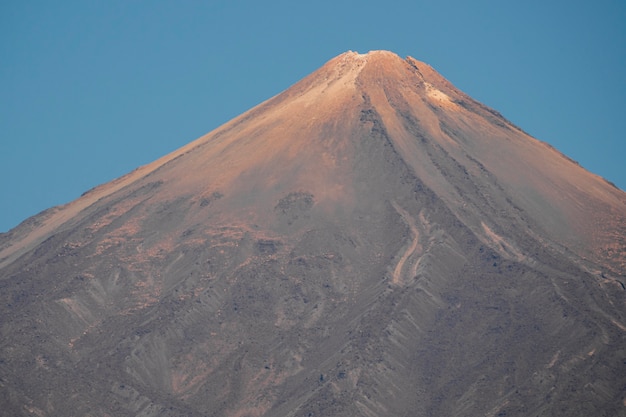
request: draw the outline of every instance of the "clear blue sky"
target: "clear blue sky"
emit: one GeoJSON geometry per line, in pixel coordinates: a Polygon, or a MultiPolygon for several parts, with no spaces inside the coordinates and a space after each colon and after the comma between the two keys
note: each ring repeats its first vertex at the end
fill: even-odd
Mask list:
{"type": "Polygon", "coordinates": [[[546,141],[594,172],[626,190],[626,2],[622,0],[576,1],[377,1],[165,1],[151,0],[63,1],[3,0],[0,5],[0,232],[49,207],[69,202],[93,186],[110,181],[189,142],[284,89],[346,50],[364,51],[386,49],[428,62],[460,89],[493,108],[537,138],[546,141]]]}

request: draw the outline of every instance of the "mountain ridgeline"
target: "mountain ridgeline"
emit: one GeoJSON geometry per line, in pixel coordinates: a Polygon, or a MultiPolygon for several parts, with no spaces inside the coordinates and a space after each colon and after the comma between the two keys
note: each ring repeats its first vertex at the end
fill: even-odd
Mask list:
{"type": "Polygon", "coordinates": [[[0,237],[0,409],[13,416],[227,416],[231,417],[394,416],[613,416],[626,414],[626,194],[507,121],[500,114],[462,93],[426,64],[385,51],[345,52],[290,88],[177,151],[109,183],[94,188],[73,202],[45,211],[0,237]]]}

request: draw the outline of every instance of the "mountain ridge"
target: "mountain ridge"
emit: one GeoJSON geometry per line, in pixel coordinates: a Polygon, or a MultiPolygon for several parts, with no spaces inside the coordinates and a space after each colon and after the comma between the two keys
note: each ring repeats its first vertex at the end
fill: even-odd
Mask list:
{"type": "Polygon", "coordinates": [[[362,54],[348,52],[334,58],[300,82],[187,145],[112,182],[94,188],[75,201],[33,218],[4,236],[0,254],[0,302],[3,340],[0,344],[1,405],[15,415],[222,415],[226,416],[401,415],[609,415],[623,412],[625,305],[626,195],[509,123],[498,114],[456,89],[428,65],[383,50],[362,54]]]}
{"type": "MultiPolygon", "coordinates": [[[[239,120],[245,120],[270,105],[276,100],[284,99],[294,94],[304,94],[303,90],[311,80],[318,80],[323,77],[344,77],[343,71],[347,71],[353,79],[349,82],[356,82],[357,77],[365,66],[375,67],[374,72],[383,70],[387,67],[399,68],[405,65],[414,68],[416,73],[423,79],[414,79],[416,85],[423,84],[430,102],[430,106],[444,105],[460,110],[458,106],[469,106],[469,111],[474,111],[479,109],[478,114],[487,119],[492,115],[496,118],[496,123],[503,123],[514,129],[519,129],[501,116],[500,114],[477,102],[455,88],[449,82],[439,75],[430,67],[410,57],[403,60],[392,52],[384,51],[372,51],[367,54],[360,54],[349,51],[331,60],[319,70],[284,92],[268,100],[241,116],[184,147],[171,153],[167,156],[143,167],[105,185],[95,188],[110,187],[114,184],[127,184],[145,172],[149,172],[168,162],[170,158],[180,157],[194,148],[202,145],[207,137],[220,136],[222,129],[229,129],[229,126],[236,126],[239,120]],[[424,82],[422,72],[426,74],[431,82],[424,82]],[[440,86],[444,91],[437,89],[435,85],[440,86]],[[453,101],[448,94],[455,96],[453,101]],[[472,104],[467,104],[468,100],[472,104]]],[[[327,103],[317,104],[324,107],[327,103]]],[[[380,82],[374,78],[373,83],[380,82]]],[[[439,130],[435,128],[428,133],[439,130]]],[[[527,138],[535,139],[525,134],[527,138]]],[[[332,104],[327,106],[332,109],[332,104]]]]}

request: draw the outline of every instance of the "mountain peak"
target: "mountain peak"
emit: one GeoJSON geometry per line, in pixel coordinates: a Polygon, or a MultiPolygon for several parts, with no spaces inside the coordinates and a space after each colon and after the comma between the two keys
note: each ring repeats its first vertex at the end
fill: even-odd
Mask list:
{"type": "Polygon", "coordinates": [[[389,68],[395,66],[402,66],[405,60],[393,52],[385,50],[373,50],[366,53],[361,53],[354,51],[347,51],[330,60],[327,65],[341,65],[352,64],[359,68],[366,64],[382,64],[389,68]]]}
{"type": "MultiPolygon", "coordinates": [[[[117,180],[96,188],[92,192],[41,219],[42,225],[31,232],[22,234],[11,245],[0,247],[0,267],[47,237],[53,230],[96,202],[123,189],[141,187],[151,181],[160,181],[171,185],[153,198],[165,199],[197,192],[203,199],[230,187],[240,195],[266,193],[266,197],[254,202],[257,206],[274,204],[272,198],[287,190],[307,189],[315,195],[318,206],[341,204],[353,207],[353,187],[337,179],[345,175],[346,166],[337,161],[355,158],[362,141],[374,132],[394,149],[408,169],[441,198],[479,234],[486,235],[479,218],[485,213],[469,211],[463,193],[433,155],[439,152],[467,173],[486,172],[498,181],[499,186],[518,192],[510,198],[542,227],[576,253],[613,259],[619,266],[626,262],[626,253],[608,247],[614,245],[612,229],[625,227],[618,218],[611,218],[608,211],[591,209],[589,205],[572,204],[568,199],[554,197],[556,188],[561,194],[566,189],[572,199],[589,199],[601,207],[626,204],[624,196],[550,147],[525,134],[495,111],[477,102],[456,88],[427,64],[410,57],[404,59],[389,50],[374,50],[363,54],[349,50],[333,58],[320,68],[283,92],[182,148],[117,180]]],[[[230,212],[250,210],[248,206],[238,203],[230,212]]]]}
{"type": "Polygon", "coordinates": [[[356,51],[349,50],[339,55],[340,56],[350,56],[360,58],[377,57],[398,58],[402,59],[395,53],[387,50],[371,50],[366,53],[360,53],[356,51]]]}
{"type": "Polygon", "coordinates": [[[502,116],[459,91],[427,64],[386,51],[348,52],[336,57],[290,88],[180,149],[84,195],[76,201],[38,215],[0,237],[0,368],[3,390],[0,403],[6,414],[157,416],[197,415],[254,416],[455,415],[623,415],[624,357],[626,258],[626,195],[505,120],[502,116]]]}

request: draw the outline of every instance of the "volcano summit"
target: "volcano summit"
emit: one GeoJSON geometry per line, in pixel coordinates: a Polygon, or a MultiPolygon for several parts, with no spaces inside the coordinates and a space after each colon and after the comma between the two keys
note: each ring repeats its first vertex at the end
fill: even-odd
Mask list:
{"type": "Polygon", "coordinates": [[[345,52],[287,90],[184,147],[115,181],[96,187],[69,204],[47,210],[0,236],[0,407],[15,416],[444,416],[612,416],[626,413],[626,194],[507,121],[497,112],[471,99],[422,62],[383,51],[364,54],[345,52]]]}

